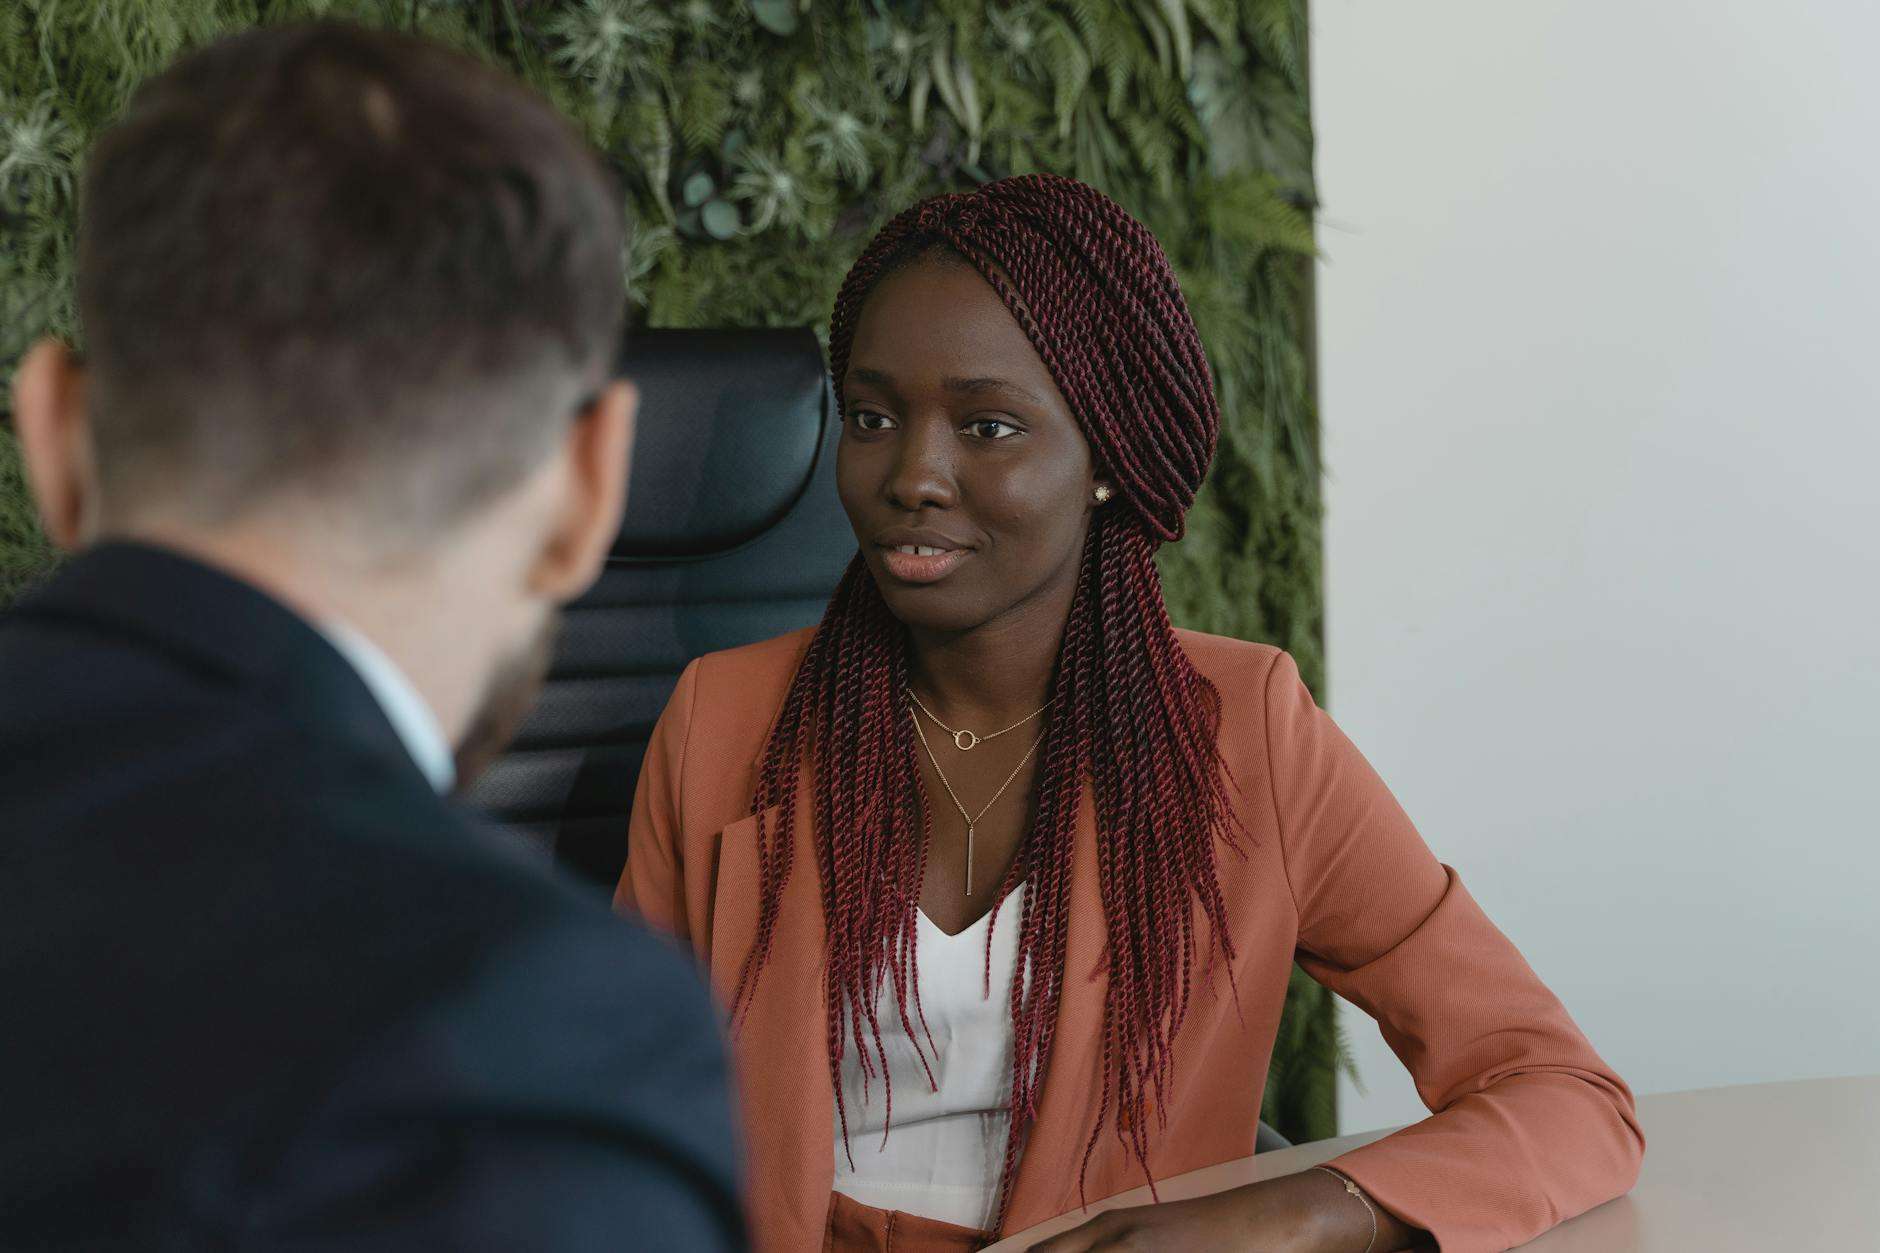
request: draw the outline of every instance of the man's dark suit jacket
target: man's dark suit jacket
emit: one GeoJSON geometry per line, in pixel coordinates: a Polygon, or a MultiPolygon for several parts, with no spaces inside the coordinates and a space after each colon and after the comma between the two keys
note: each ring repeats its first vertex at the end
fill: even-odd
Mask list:
{"type": "Polygon", "coordinates": [[[691,966],[661,941],[612,915],[601,896],[564,881],[533,848],[473,821],[434,793],[356,672],[310,625],[250,586],[158,548],[113,543],[76,559],[37,596],[0,618],[0,1249],[276,1249],[711,1250],[741,1247],[725,1064],[714,1010],[691,966]]]}

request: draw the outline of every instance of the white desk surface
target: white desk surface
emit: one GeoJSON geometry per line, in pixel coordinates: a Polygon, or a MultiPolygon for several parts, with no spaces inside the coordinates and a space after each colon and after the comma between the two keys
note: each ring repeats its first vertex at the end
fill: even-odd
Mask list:
{"type": "MultiPolygon", "coordinates": [[[[1641,1097],[1637,1105],[1647,1144],[1640,1180],[1632,1192],[1569,1221],[1522,1247],[1536,1253],[1801,1253],[1880,1249],[1880,1075],[1714,1088],[1641,1097]]],[[[1225,1163],[1157,1184],[1163,1200],[1184,1199],[1303,1170],[1390,1133],[1384,1129],[1299,1146],[1225,1163]]],[[[1149,1203],[1148,1189],[1142,1187],[1092,1204],[1089,1210],[1050,1221],[991,1246],[987,1253],[1018,1253],[1040,1240],[1076,1226],[1101,1210],[1149,1203]]]]}

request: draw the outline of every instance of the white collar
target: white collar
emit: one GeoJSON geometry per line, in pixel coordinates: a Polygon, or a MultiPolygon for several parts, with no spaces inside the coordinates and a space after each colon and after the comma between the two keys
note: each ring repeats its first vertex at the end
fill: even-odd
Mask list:
{"type": "Polygon", "coordinates": [[[349,662],[376,699],[409,754],[439,794],[448,792],[455,782],[454,756],[435,714],[398,666],[364,634],[338,619],[329,618],[317,624],[319,630],[349,662]]]}

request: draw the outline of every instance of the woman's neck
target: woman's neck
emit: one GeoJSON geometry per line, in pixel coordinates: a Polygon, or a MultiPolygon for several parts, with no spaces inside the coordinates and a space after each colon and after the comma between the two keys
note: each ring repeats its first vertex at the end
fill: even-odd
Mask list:
{"type": "Polygon", "coordinates": [[[1070,606],[1030,606],[968,631],[948,634],[914,629],[909,631],[909,675],[915,690],[934,712],[950,723],[984,733],[984,728],[1014,722],[1047,703],[1070,606]]]}

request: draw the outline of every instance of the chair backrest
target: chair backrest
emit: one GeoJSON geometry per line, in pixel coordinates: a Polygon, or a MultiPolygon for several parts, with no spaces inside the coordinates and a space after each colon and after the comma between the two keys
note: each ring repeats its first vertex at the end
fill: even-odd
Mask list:
{"type": "Polygon", "coordinates": [[[640,388],[641,402],[626,516],[605,571],[589,594],[569,607],[548,682],[536,709],[505,756],[480,779],[469,799],[500,821],[549,843],[558,858],[583,875],[611,887],[624,863],[629,810],[648,738],[686,663],[703,653],[768,638],[816,622],[856,546],[834,490],[834,452],[839,426],[820,348],[809,329],[640,332],[631,336],[622,369],[640,388]]]}

